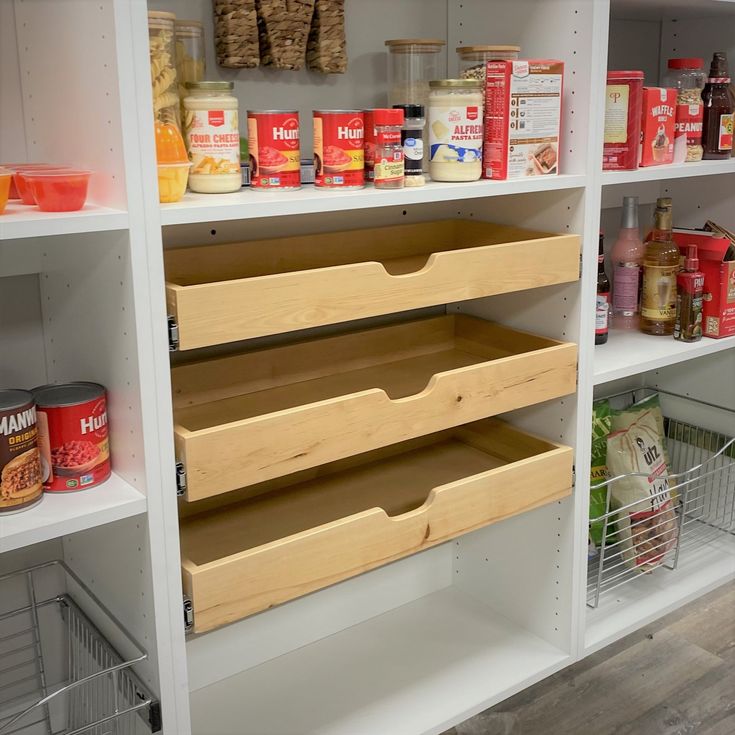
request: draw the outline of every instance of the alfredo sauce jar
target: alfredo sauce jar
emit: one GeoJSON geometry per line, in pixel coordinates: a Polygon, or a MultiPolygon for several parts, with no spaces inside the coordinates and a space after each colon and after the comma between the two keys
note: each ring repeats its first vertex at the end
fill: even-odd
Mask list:
{"type": "Polygon", "coordinates": [[[313,112],[314,143],[315,185],[320,188],[341,189],[362,189],[365,185],[364,152],[364,113],[360,110],[318,110],[313,112]]]}
{"type": "Polygon", "coordinates": [[[37,417],[32,394],[23,390],[0,390],[0,516],[28,509],[41,500],[43,492],[42,479],[42,471],[37,443],[37,417]]]}
{"type": "Polygon", "coordinates": [[[299,125],[299,115],[297,111],[261,110],[248,110],[247,115],[250,176],[250,187],[257,190],[292,190],[299,189],[301,185],[299,125]]]}
{"type": "Polygon", "coordinates": [[[105,388],[99,384],[86,382],[38,387],[33,392],[37,407],[38,427],[38,440],[44,471],[44,490],[51,493],[76,491],[96,486],[108,479],[111,473],[106,398],[105,388]]]}

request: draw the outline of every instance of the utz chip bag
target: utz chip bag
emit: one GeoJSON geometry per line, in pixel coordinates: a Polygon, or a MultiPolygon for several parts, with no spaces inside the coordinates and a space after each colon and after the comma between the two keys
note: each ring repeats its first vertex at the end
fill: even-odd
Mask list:
{"type": "Polygon", "coordinates": [[[627,566],[643,572],[650,572],[662,563],[665,556],[674,546],[676,541],[677,523],[669,490],[668,473],[655,415],[650,410],[643,413],[628,429],[611,433],[607,440],[607,465],[612,477],[622,476],[611,484],[611,504],[617,511],[615,518],[623,559],[627,566]]]}

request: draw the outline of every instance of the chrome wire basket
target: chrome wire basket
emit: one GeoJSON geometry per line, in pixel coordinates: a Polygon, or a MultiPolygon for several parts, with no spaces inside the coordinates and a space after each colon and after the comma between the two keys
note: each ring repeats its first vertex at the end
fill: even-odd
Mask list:
{"type": "Polygon", "coordinates": [[[0,735],[138,735],[160,731],[160,708],[158,702],[133,671],[133,666],[146,659],[147,654],[111,613],[102,606],[84,584],[63,562],[55,561],[0,577],[0,735]],[[109,640],[126,653],[124,658],[109,640]]]}
{"type": "MultiPolygon", "coordinates": [[[[688,553],[727,534],[735,534],[735,438],[716,427],[735,427],[735,412],[688,398],[658,391],[661,398],[665,435],[669,458],[669,489],[628,505],[611,507],[615,483],[634,474],[614,478],[592,486],[592,490],[604,489],[606,500],[606,513],[589,521],[602,527],[601,543],[594,556],[588,560],[587,605],[597,608],[601,596],[646,574],[665,574],[667,570],[674,570],[688,553]],[[704,423],[711,419],[711,429],[669,415],[670,411],[696,417],[704,423]],[[630,534],[626,537],[618,531],[619,521],[626,516],[629,520],[630,534]]],[[[636,391],[609,397],[611,402],[628,405],[656,391],[636,391]]]]}

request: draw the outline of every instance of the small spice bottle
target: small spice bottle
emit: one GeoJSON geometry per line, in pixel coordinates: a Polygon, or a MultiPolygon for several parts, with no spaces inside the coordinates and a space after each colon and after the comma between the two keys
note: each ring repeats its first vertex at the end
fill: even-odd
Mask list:
{"type": "Polygon", "coordinates": [[[422,105],[407,104],[403,105],[393,105],[394,109],[402,109],[404,113],[404,120],[401,137],[403,147],[405,175],[404,186],[409,187],[416,187],[425,185],[426,181],[423,171],[424,146],[423,135],[425,124],[425,109],[422,105]]]}
{"type": "Polygon", "coordinates": [[[678,273],[677,282],[676,320],[674,330],[674,339],[686,342],[695,342],[702,339],[702,319],[704,275],[699,269],[699,262],[696,245],[689,245],[687,249],[687,256],[683,270],[678,273]]]}
{"type": "Polygon", "coordinates": [[[375,135],[375,151],[374,182],[375,188],[388,189],[404,188],[404,154],[401,139],[401,132],[404,121],[404,109],[374,109],[373,116],[375,135]]]}

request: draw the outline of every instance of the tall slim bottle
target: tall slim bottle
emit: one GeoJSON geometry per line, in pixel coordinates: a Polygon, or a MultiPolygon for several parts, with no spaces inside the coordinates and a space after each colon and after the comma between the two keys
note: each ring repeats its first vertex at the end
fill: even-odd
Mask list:
{"type": "Polygon", "coordinates": [[[702,93],[704,106],[703,129],[703,136],[704,160],[728,159],[731,155],[733,150],[733,128],[735,124],[735,110],[729,87],[731,79],[728,70],[727,58],[725,52],[716,52],[713,56],[707,83],[702,93]]]}
{"type": "Polygon", "coordinates": [[[643,281],[641,301],[640,331],[653,335],[673,335],[676,317],[676,279],[680,264],[679,250],[672,238],[672,209],[667,206],[657,206],[654,217],[654,228],[651,234],[651,239],[647,242],[643,263],[643,281]]]}
{"type": "Polygon", "coordinates": [[[613,267],[612,326],[616,329],[635,329],[639,328],[640,304],[640,294],[645,246],[640,237],[638,215],[638,197],[625,196],[623,202],[621,229],[611,251],[611,259],[613,267]]]}

